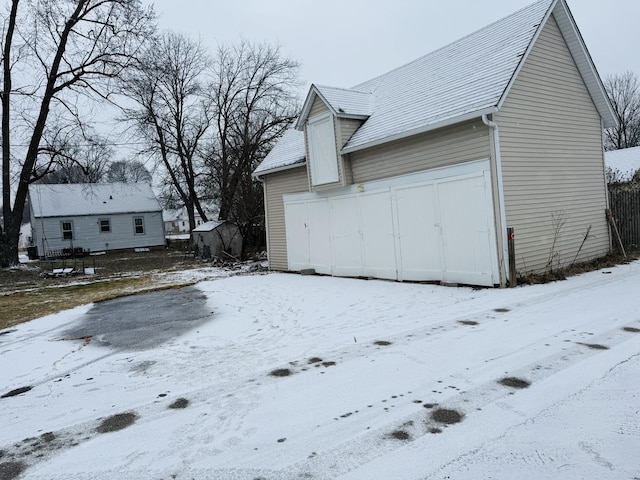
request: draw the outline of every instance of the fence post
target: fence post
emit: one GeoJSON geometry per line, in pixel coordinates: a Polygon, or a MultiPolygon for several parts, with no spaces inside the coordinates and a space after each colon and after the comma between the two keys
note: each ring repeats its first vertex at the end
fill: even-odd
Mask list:
{"type": "Polygon", "coordinates": [[[509,262],[509,287],[512,288],[517,286],[516,260],[515,257],[515,235],[513,227],[508,227],[507,230],[508,250],[509,262]]]}

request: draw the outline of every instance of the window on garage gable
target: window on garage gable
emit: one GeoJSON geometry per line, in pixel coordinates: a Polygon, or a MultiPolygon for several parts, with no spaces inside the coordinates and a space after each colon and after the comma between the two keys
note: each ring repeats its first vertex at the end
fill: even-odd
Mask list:
{"type": "Polygon", "coordinates": [[[309,162],[311,175],[311,182],[314,186],[337,182],[339,178],[338,162],[336,142],[333,119],[332,114],[328,113],[309,119],[307,126],[307,139],[310,158],[309,162]]]}

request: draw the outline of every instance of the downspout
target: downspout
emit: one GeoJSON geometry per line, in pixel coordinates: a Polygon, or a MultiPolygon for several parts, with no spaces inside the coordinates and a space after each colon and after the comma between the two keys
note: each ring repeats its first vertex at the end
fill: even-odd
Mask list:
{"type": "MultiPolygon", "coordinates": [[[[267,259],[269,262],[270,256],[269,248],[270,244],[269,228],[268,215],[267,190],[266,179],[264,175],[257,175],[252,178],[262,183],[263,189],[263,195],[264,213],[265,233],[265,237],[267,252],[267,259]]],[[[268,269],[271,270],[270,264],[268,269]]]]}
{"type": "Polygon", "coordinates": [[[500,220],[500,232],[502,247],[502,256],[501,285],[506,285],[508,270],[509,272],[509,263],[507,236],[507,231],[505,206],[501,158],[499,134],[499,128],[497,123],[488,119],[487,114],[482,114],[482,120],[485,125],[492,129],[495,156],[496,174],[500,220]]]}

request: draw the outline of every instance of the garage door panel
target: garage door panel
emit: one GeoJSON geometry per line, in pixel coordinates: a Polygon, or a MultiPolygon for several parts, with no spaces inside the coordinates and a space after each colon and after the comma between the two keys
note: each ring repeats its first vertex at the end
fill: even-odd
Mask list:
{"type": "Polygon", "coordinates": [[[307,204],[309,247],[309,267],[314,269],[318,273],[330,275],[332,272],[332,261],[333,263],[331,244],[331,231],[329,205],[326,199],[316,201],[312,201],[307,204]]]}
{"type": "Polygon", "coordinates": [[[358,203],[357,195],[346,197],[330,198],[329,203],[330,207],[333,257],[333,274],[340,276],[361,276],[363,273],[363,267],[361,245],[361,238],[359,222],[358,203]]]}
{"type": "Polygon", "coordinates": [[[492,251],[493,245],[490,238],[490,225],[492,221],[490,206],[487,205],[486,185],[484,177],[482,173],[473,177],[440,182],[438,186],[438,194],[441,200],[441,218],[443,233],[443,237],[445,281],[492,285],[493,259],[492,251]]]}
{"type": "Polygon", "coordinates": [[[287,248],[288,264],[289,271],[297,271],[309,267],[309,247],[307,227],[307,206],[306,202],[285,203],[285,221],[287,248]]]}
{"type": "Polygon", "coordinates": [[[381,192],[364,194],[360,196],[360,213],[362,236],[363,274],[377,278],[392,279],[397,279],[394,227],[390,190],[381,192]]]}
{"type": "Polygon", "coordinates": [[[399,276],[401,280],[441,280],[443,271],[442,260],[441,235],[437,210],[436,193],[434,184],[397,188],[395,192],[397,217],[397,230],[399,250],[399,276]]]}

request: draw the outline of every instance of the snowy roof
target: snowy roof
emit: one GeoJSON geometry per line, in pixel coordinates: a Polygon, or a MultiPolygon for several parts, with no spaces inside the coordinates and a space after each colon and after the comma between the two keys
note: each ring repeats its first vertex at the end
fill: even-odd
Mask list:
{"type": "Polygon", "coordinates": [[[214,230],[219,226],[225,223],[224,219],[221,221],[211,221],[205,222],[200,225],[192,230],[192,232],[209,232],[214,230]]]}
{"type": "Polygon", "coordinates": [[[86,184],[33,184],[28,188],[33,212],[36,217],[50,217],[96,215],[102,215],[126,213],[156,212],[162,210],[149,184],[138,183],[86,184]]]}
{"type": "Polygon", "coordinates": [[[636,147],[629,148],[605,152],[605,165],[615,171],[618,171],[621,175],[620,181],[630,181],[636,171],[640,170],[640,146],[636,147]]]}
{"type": "Polygon", "coordinates": [[[354,89],[348,89],[317,85],[312,85],[310,92],[307,97],[300,116],[296,125],[297,129],[302,130],[304,121],[307,117],[316,96],[320,97],[325,104],[329,107],[333,114],[339,117],[367,119],[371,114],[372,110],[373,93],[369,91],[354,89]]]}
{"type": "MultiPolygon", "coordinates": [[[[507,17],[461,39],[394,70],[347,90],[328,87],[312,86],[296,126],[301,130],[310,111],[310,105],[318,95],[335,114],[338,105],[345,104],[352,112],[365,113],[366,107],[370,108],[369,116],[342,149],[341,153],[348,153],[499,111],[520,69],[548,18],[553,14],[596,106],[607,127],[615,123],[615,118],[600,79],[573,19],[564,0],[540,0],[507,17]]],[[[263,171],[293,165],[280,162],[277,150],[269,159],[268,168],[258,167],[263,171]]],[[[299,153],[304,156],[304,145],[297,147],[299,153]]],[[[298,141],[304,143],[304,137],[300,136],[298,141]]]]}
{"type": "Polygon", "coordinates": [[[253,174],[255,176],[267,172],[273,172],[300,163],[304,162],[306,157],[304,139],[304,132],[292,128],[286,131],[262,162],[256,169],[253,174]]]}

